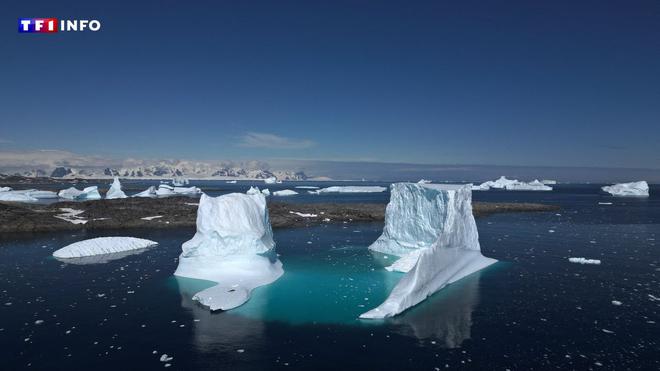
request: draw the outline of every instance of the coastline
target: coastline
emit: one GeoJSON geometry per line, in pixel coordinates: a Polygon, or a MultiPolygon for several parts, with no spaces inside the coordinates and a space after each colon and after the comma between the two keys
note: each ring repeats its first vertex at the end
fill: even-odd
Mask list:
{"type": "MultiPolygon", "coordinates": [[[[0,233],[27,232],[41,232],[110,229],[195,227],[197,212],[198,198],[182,197],[152,199],[134,198],[78,202],[66,201],[53,203],[49,205],[0,202],[0,233]],[[70,220],[77,220],[78,224],[56,217],[65,214],[70,210],[82,211],[70,220]]],[[[295,228],[326,223],[383,222],[385,215],[385,204],[352,203],[310,203],[304,204],[269,201],[268,206],[271,224],[274,229],[283,228],[295,228]],[[316,216],[305,217],[298,214],[311,214],[316,216]]],[[[496,213],[527,212],[545,212],[559,210],[559,206],[533,203],[505,203],[473,202],[473,212],[476,217],[482,217],[496,213]]]]}

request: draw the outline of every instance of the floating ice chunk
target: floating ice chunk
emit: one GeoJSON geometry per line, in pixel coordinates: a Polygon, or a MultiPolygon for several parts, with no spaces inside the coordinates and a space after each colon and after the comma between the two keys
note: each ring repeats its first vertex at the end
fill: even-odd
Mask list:
{"type": "Polygon", "coordinates": [[[237,182],[236,180],[232,180],[230,181],[226,181],[227,184],[236,184],[237,182]]]}
{"type": "Polygon", "coordinates": [[[0,192],[5,192],[10,191],[13,189],[10,187],[0,187],[0,192]]]}
{"type": "Polygon", "coordinates": [[[126,194],[122,191],[121,186],[121,184],[118,177],[114,177],[113,183],[106,194],[106,199],[118,199],[127,198],[126,194]]]}
{"type": "Polygon", "coordinates": [[[296,195],[299,193],[297,192],[292,190],[286,189],[285,190],[275,191],[273,193],[274,196],[287,196],[296,195]]]}
{"type": "Polygon", "coordinates": [[[598,205],[611,205],[614,203],[610,202],[598,202],[598,205]]]}
{"type": "Polygon", "coordinates": [[[304,218],[310,218],[319,216],[317,214],[305,213],[290,211],[289,212],[290,214],[294,214],[304,218]]]}
{"type": "Polygon", "coordinates": [[[612,299],[611,303],[616,306],[618,306],[622,305],[622,302],[621,301],[613,300],[612,299]]]}
{"type": "Polygon", "coordinates": [[[606,192],[616,196],[626,196],[649,197],[649,187],[647,181],[637,181],[639,182],[621,183],[602,187],[601,189],[606,192]]]}
{"type": "Polygon", "coordinates": [[[546,185],[556,185],[557,183],[557,181],[556,180],[552,180],[544,179],[540,182],[546,185]]]}
{"type": "Polygon", "coordinates": [[[388,188],[380,186],[332,186],[325,188],[319,189],[315,191],[309,191],[307,192],[313,194],[332,193],[374,193],[383,192],[388,188]]]}
{"type": "Polygon", "coordinates": [[[294,188],[301,189],[319,189],[319,187],[315,186],[297,186],[294,188]]]}
{"type": "Polygon", "coordinates": [[[105,254],[109,254],[131,250],[142,249],[156,245],[159,243],[149,240],[130,237],[100,237],[77,242],[64,247],[54,252],[53,256],[57,258],[75,258],[105,254]]]}
{"type": "Polygon", "coordinates": [[[433,182],[431,180],[421,179],[416,183],[421,184],[429,184],[433,182]]]}
{"type": "Polygon", "coordinates": [[[60,208],[61,214],[54,215],[54,217],[74,224],[87,224],[88,220],[78,215],[84,213],[84,210],[78,210],[70,208],[60,208]]]}
{"type": "Polygon", "coordinates": [[[176,177],[172,180],[172,184],[175,186],[182,186],[187,185],[189,184],[189,180],[187,178],[183,177],[176,177]]]}
{"type": "Polygon", "coordinates": [[[587,259],[583,257],[571,257],[567,259],[572,263],[583,264],[587,264],[600,265],[601,261],[597,259],[587,259]]]}
{"type": "Polygon", "coordinates": [[[72,200],[96,200],[101,199],[101,195],[99,194],[97,185],[84,188],[82,191],[72,187],[59,191],[58,196],[61,198],[72,200]]]}
{"type": "Polygon", "coordinates": [[[282,263],[272,255],[266,256],[258,254],[271,252],[275,245],[269,220],[265,197],[261,194],[245,194],[233,193],[214,198],[203,194],[200,200],[197,217],[197,230],[193,238],[183,244],[178,266],[174,275],[217,282],[217,286],[201,291],[194,295],[193,299],[207,306],[212,310],[227,310],[240,305],[249,299],[251,291],[257,287],[274,282],[283,274],[282,263]]]}
{"type": "Polygon", "coordinates": [[[267,189],[263,189],[261,192],[262,194],[266,196],[270,196],[270,192],[269,189],[265,188],[267,189]]]}
{"type": "Polygon", "coordinates": [[[245,193],[249,195],[261,194],[261,192],[259,188],[257,187],[253,187],[251,186],[249,190],[245,193]]]}
{"type": "Polygon", "coordinates": [[[151,216],[139,218],[142,220],[150,221],[156,219],[164,217],[161,215],[157,215],[155,216],[151,216]]]}
{"type": "Polygon", "coordinates": [[[518,181],[514,183],[510,183],[505,186],[505,190],[514,190],[537,191],[551,191],[554,189],[546,185],[536,179],[534,181],[527,183],[518,181]]]}
{"type": "Polygon", "coordinates": [[[360,318],[382,318],[396,315],[417,304],[447,285],[496,262],[496,260],[484,257],[481,253],[478,238],[478,233],[472,212],[471,197],[471,185],[445,185],[397,183],[391,186],[391,198],[386,210],[386,218],[383,234],[369,247],[371,250],[405,257],[405,260],[398,265],[390,266],[391,270],[409,271],[404,275],[385,301],[379,306],[361,315],[360,318]]]}
{"type": "Polygon", "coordinates": [[[149,188],[144,191],[138,193],[133,195],[132,197],[147,198],[153,198],[157,197],[157,194],[155,186],[150,186],[149,188]]]}
{"type": "Polygon", "coordinates": [[[173,190],[174,194],[183,195],[191,195],[200,194],[202,193],[201,189],[195,186],[190,186],[192,187],[174,187],[173,190]]]}
{"type": "Polygon", "coordinates": [[[267,184],[275,184],[277,182],[277,178],[275,177],[271,177],[264,179],[264,183],[267,184]]]}

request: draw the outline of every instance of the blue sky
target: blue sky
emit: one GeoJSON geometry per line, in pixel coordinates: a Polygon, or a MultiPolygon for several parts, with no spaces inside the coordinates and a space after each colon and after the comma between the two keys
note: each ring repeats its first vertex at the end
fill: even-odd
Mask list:
{"type": "Polygon", "coordinates": [[[124,157],[210,159],[263,159],[276,158],[445,164],[576,166],[660,168],[660,3],[656,1],[481,1],[444,2],[306,1],[120,1],[93,3],[87,1],[34,1],[2,5],[0,69],[0,150],[60,149],[78,153],[124,157]],[[94,18],[102,21],[102,31],[95,33],[17,34],[16,23],[18,17],[94,18]]]}

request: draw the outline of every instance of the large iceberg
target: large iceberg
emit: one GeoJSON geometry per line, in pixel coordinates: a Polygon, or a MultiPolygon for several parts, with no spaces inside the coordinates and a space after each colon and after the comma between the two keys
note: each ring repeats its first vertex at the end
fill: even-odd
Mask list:
{"type": "Polygon", "coordinates": [[[554,189],[548,186],[542,182],[536,179],[533,181],[528,183],[514,179],[509,179],[504,176],[502,176],[494,181],[488,181],[475,186],[471,186],[471,190],[483,191],[493,189],[515,190],[536,191],[550,191],[554,189]]]}
{"type": "Polygon", "coordinates": [[[311,191],[307,192],[313,194],[332,193],[377,193],[386,191],[387,189],[386,187],[378,186],[333,186],[311,191]]]}
{"type": "Polygon", "coordinates": [[[265,196],[260,193],[250,194],[233,193],[213,198],[203,194],[199,203],[197,218],[197,230],[193,238],[183,244],[178,266],[174,274],[178,276],[211,281],[219,284],[197,293],[192,298],[213,310],[228,310],[239,306],[248,300],[251,292],[254,288],[274,282],[283,274],[282,264],[271,251],[275,246],[269,219],[265,196]]]}
{"type": "Polygon", "coordinates": [[[130,237],[100,237],[85,240],[70,244],[54,252],[53,256],[60,259],[78,258],[106,254],[110,254],[146,248],[157,245],[158,243],[150,240],[130,237]]]}
{"type": "Polygon", "coordinates": [[[603,186],[602,190],[616,196],[632,196],[645,197],[649,196],[649,187],[647,181],[637,181],[639,182],[622,183],[616,184],[609,186],[603,186]]]}
{"type": "Polygon", "coordinates": [[[72,200],[96,200],[101,199],[101,195],[99,194],[97,185],[84,188],[82,191],[72,187],[59,191],[58,196],[61,198],[72,200]]]}
{"type": "Polygon", "coordinates": [[[114,177],[113,183],[106,194],[106,199],[116,199],[127,198],[126,194],[122,191],[121,186],[121,184],[118,177],[114,177]]]}
{"type": "Polygon", "coordinates": [[[398,183],[391,185],[391,198],[386,210],[386,219],[383,233],[369,248],[375,251],[402,257],[388,269],[407,272],[380,306],[361,315],[360,318],[382,318],[396,315],[417,304],[447,285],[496,262],[496,260],[485,257],[481,254],[476,224],[472,214],[471,195],[471,185],[447,185],[398,183]]]}

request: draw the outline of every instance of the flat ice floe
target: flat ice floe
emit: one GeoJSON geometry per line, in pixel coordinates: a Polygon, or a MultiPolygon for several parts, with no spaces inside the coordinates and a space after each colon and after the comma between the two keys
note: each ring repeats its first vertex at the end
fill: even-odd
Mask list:
{"type": "Polygon", "coordinates": [[[313,191],[309,191],[307,192],[313,194],[332,193],[377,193],[386,191],[387,189],[386,187],[378,186],[333,186],[324,188],[313,191]]]}
{"type": "Polygon", "coordinates": [[[636,182],[622,183],[602,187],[602,190],[613,195],[618,196],[649,197],[649,187],[647,181],[640,181],[636,182]]]}
{"type": "Polygon", "coordinates": [[[386,210],[384,233],[368,248],[375,251],[402,257],[387,270],[407,272],[380,306],[361,315],[360,318],[382,318],[394,316],[419,303],[447,285],[496,262],[497,260],[485,257],[481,254],[475,220],[472,214],[471,195],[471,185],[447,185],[396,183],[391,186],[391,198],[386,210]]]}
{"type": "Polygon", "coordinates": [[[81,241],[68,245],[54,252],[53,256],[60,259],[78,258],[106,254],[110,254],[146,248],[157,245],[158,243],[150,240],[130,237],[100,237],[81,241]]]}
{"type": "Polygon", "coordinates": [[[97,200],[101,199],[101,195],[99,194],[97,186],[91,186],[83,189],[82,191],[72,187],[59,191],[58,196],[61,198],[72,200],[97,200]]]}
{"type": "Polygon", "coordinates": [[[126,194],[122,191],[121,186],[121,184],[118,177],[114,177],[113,183],[106,194],[106,199],[116,199],[127,198],[126,194]]]}
{"type": "Polygon", "coordinates": [[[228,310],[239,306],[248,300],[251,292],[254,288],[274,282],[283,274],[282,263],[273,255],[260,255],[271,252],[275,245],[269,220],[265,196],[257,192],[253,194],[232,193],[213,198],[203,194],[200,199],[197,217],[197,230],[193,238],[183,244],[178,266],[174,274],[178,276],[217,282],[219,284],[195,294],[193,299],[213,310],[228,310]]]}
{"type": "Polygon", "coordinates": [[[533,191],[552,191],[553,188],[536,179],[529,183],[517,180],[518,179],[509,179],[504,176],[502,176],[494,181],[489,181],[479,184],[481,185],[472,186],[472,190],[483,191],[494,189],[514,190],[533,191]]]}
{"type": "Polygon", "coordinates": [[[275,191],[273,193],[274,196],[289,196],[296,195],[299,193],[297,192],[292,190],[286,189],[285,190],[275,191]]]}

